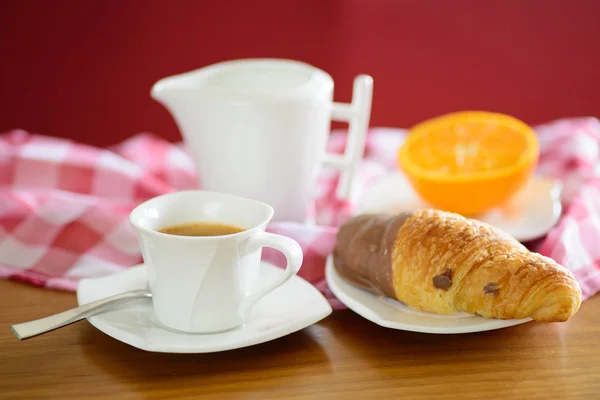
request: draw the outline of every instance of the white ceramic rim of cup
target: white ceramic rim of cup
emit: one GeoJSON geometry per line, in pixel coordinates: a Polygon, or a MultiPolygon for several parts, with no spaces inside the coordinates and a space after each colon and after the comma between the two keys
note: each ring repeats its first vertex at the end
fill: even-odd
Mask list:
{"type": "Polygon", "coordinates": [[[225,71],[263,64],[266,66],[286,66],[312,72],[311,77],[305,83],[282,89],[264,89],[260,91],[252,90],[248,93],[252,95],[266,95],[265,99],[275,96],[277,98],[295,98],[299,96],[313,97],[323,91],[333,90],[334,85],[334,81],[331,75],[323,70],[307,63],[297,60],[282,58],[243,58],[239,59],[226,60],[187,72],[163,78],[154,84],[151,92],[162,91],[162,86],[171,85],[176,85],[178,90],[185,91],[202,89],[202,93],[209,95],[213,95],[216,93],[239,93],[245,91],[238,89],[229,89],[220,87],[218,90],[205,88],[200,85],[189,84],[184,86],[173,81],[188,78],[192,83],[195,79],[202,83],[212,76],[225,71]]]}
{"type": "Polygon", "coordinates": [[[156,196],[141,203],[132,210],[129,215],[129,221],[135,228],[148,234],[160,237],[172,237],[173,235],[164,233],[141,225],[136,221],[134,215],[142,212],[141,210],[150,206],[155,202],[163,201],[168,198],[194,193],[212,195],[238,200],[264,207],[269,211],[267,217],[262,219],[259,223],[255,223],[252,227],[246,228],[240,232],[216,236],[189,236],[177,235],[178,240],[199,241],[214,241],[246,234],[262,225],[267,224],[272,218],[274,214],[274,209],[269,204],[252,199],[215,191],[197,190],[183,190],[179,191],[171,192],[156,196]]]}

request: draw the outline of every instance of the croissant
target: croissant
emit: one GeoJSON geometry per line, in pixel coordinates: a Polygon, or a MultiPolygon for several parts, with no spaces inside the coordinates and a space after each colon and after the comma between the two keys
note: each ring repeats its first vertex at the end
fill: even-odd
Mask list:
{"type": "Polygon", "coordinates": [[[530,251],[509,235],[487,224],[452,213],[435,210],[422,210],[394,215],[365,214],[353,217],[343,224],[337,234],[333,255],[336,270],[342,278],[362,288],[377,294],[399,300],[412,309],[443,314],[462,312],[476,314],[486,318],[507,319],[519,319],[528,317],[541,322],[565,322],[578,311],[581,303],[581,289],[571,272],[551,259],[530,251]]]}

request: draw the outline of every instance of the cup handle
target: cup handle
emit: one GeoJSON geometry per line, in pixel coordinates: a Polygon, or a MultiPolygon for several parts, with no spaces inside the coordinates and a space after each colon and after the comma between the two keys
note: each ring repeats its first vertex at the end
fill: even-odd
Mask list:
{"type": "Polygon", "coordinates": [[[285,270],[274,280],[261,289],[251,294],[247,295],[240,305],[240,313],[245,321],[249,314],[251,307],[259,300],[267,294],[283,284],[296,275],[301,267],[303,259],[303,253],[299,244],[294,240],[288,237],[263,231],[259,231],[249,238],[244,245],[247,252],[253,252],[265,247],[271,247],[283,253],[286,259],[287,263],[285,270]]]}
{"type": "Polygon", "coordinates": [[[352,101],[350,104],[333,102],[332,120],[350,123],[349,124],[347,141],[345,150],[343,155],[335,154],[325,154],[324,164],[340,169],[342,172],[338,183],[336,195],[341,200],[345,200],[349,198],[351,192],[353,179],[359,163],[363,156],[369,124],[371,108],[373,87],[373,80],[371,76],[365,75],[359,75],[354,80],[352,101]]]}

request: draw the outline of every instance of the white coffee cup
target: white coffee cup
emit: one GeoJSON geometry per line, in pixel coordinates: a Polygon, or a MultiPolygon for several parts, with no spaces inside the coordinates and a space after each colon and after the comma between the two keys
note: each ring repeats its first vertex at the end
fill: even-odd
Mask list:
{"type": "Polygon", "coordinates": [[[155,316],[159,323],[172,330],[195,333],[211,333],[225,331],[244,324],[254,303],[284,283],[297,273],[301,266],[303,255],[299,244],[288,237],[264,232],[275,211],[272,207],[264,203],[231,195],[205,191],[181,191],[158,196],[139,205],[130,213],[130,221],[136,232],[148,274],[148,280],[155,316]],[[158,232],[163,228],[192,222],[208,222],[232,225],[246,229],[242,232],[219,236],[181,236],[158,232]],[[275,248],[283,253],[287,260],[287,266],[276,280],[257,288],[262,246],[275,248]]]}
{"type": "Polygon", "coordinates": [[[372,77],[365,75],[357,76],[354,81],[352,104],[333,103],[334,81],[328,73],[306,63],[281,59],[245,59],[223,62],[189,72],[161,79],[152,87],[151,95],[171,112],[194,159],[201,188],[255,199],[273,205],[277,220],[305,222],[312,199],[316,192],[316,185],[321,166],[325,163],[342,171],[337,190],[337,197],[341,200],[348,199],[357,167],[363,155],[371,108],[372,92],[372,77]],[[349,122],[347,146],[343,155],[326,154],[326,147],[332,120],[349,122]]]}

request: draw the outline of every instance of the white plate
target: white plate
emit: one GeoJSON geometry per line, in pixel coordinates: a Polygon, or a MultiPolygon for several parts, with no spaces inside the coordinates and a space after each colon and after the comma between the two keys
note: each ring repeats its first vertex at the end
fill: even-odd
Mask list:
{"type": "MultiPolygon", "coordinates": [[[[538,176],[534,176],[527,185],[508,202],[505,206],[491,211],[477,219],[503,230],[521,242],[532,240],[545,235],[557,222],[561,213],[561,206],[560,197],[562,186],[558,181],[538,176]]],[[[417,210],[429,207],[424,201],[420,199],[402,172],[396,171],[388,173],[380,178],[371,186],[367,189],[357,207],[357,213],[395,213],[403,211],[417,210]]]]}
{"type": "MultiPolygon", "coordinates": [[[[268,341],[293,333],[315,323],[329,315],[332,311],[328,302],[317,289],[301,278],[296,276],[263,298],[254,306],[250,320],[246,325],[237,329],[217,334],[190,334],[178,333],[166,330],[155,323],[150,299],[135,300],[88,319],[91,324],[101,331],[114,338],[130,345],[147,351],[181,353],[202,353],[222,351],[249,346],[268,341]]],[[[79,306],[105,297],[131,290],[137,290],[146,288],[146,269],[143,264],[107,277],[82,279],[78,286],[77,295],[79,306]]],[[[264,261],[261,265],[260,281],[271,281],[283,270],[264,261]]]]}
{"type": "Polygon", "coordinates": [[[388,298],[376,295],[353,285],[344,280],[335,270],[332,255],[327,259],[326,270],[326,279],[330,289],[336,297],[350,309],[368,320],[384,327],[407,331],[441,334],[453,334],[477,332],[499,329],[516,325],[531,321],[531,319],[509,320],[487,319],[472,314],[460,313],[449,315],[434,314],[410,309],[402,303],[388,298]]]}

